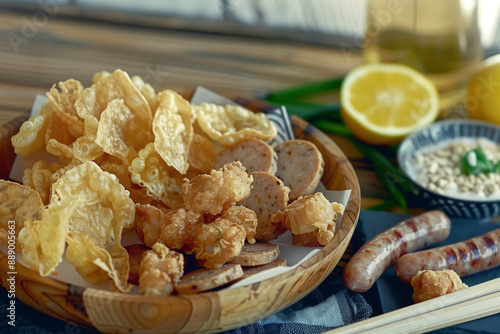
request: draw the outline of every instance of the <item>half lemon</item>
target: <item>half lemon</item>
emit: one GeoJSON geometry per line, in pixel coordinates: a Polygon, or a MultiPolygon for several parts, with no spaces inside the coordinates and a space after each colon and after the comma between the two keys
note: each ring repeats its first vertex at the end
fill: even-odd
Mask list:
{"type": "Polygon", "coordinates": [[[410,133],[433,123],[439,115],[439,99],[438,92],[435,86],[429,79],[419,72],[405,65],[383,63],[360,65],[345,75],[340,94],[341,114],[344,122],[354,136],[369,144],[376,145],[386,145],[397,144],[410,133]]]}

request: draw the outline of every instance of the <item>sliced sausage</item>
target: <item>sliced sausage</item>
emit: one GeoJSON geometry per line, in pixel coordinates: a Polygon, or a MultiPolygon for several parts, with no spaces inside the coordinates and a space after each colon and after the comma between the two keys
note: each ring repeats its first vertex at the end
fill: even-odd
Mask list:
{"type": "Polygon", "coordinates": [[[247,171],[247,172],[260,171],[268,172],[274,175],[277,169],[277,154],[271,146],[262,140],[258,139],[251,139],[236,144],[227,148],[220,152],[215,161],[214,165],[214,169],[218,169],[228,163],[235,161],[240,161],[247,171]]]}
{"type": "Polygon", "coordinates": [[[259,241],[271,241],[286,231],[286,227],[281,223],[272,223],[271,216],[280,210],[284,209],[288,202],[290,189],[285,186],[283,182],[275,176],[266,172],[252,172],[248,174],[253,177],[252,189],[248,198],[240,204],[254,211],[257,215],[258,225],[257,224],[255,239],[259,241]]]}
{"type": "Polygon", "coordinates": [[[276,260],[280,253],[278,244],[276,244],[265,242],[259,242],[252,244],[245,244],[238,255],[227,262],[239,264],[242,266],[258,266],[266,264],[276,260]]]}
{"type": "Polygon", "coordinates": [[[243,276],[243,272],[242,267],[238,264],[226,264],[215,270],[213,269],[203,268],[187,273],[181,277],[180,281],[176,284],[175,289],[178,294],[191,294],[211,290],[231,282],[243,276]]]}
{"type": "Polygon", "coordinates": [[[289,200],[292,201],[303,195],[308,195],[313,193],[319,183],[324,171],[324,160],[322,154],[313,143],[305,140],[297,139],[283,142],[274,148],[278,156],[278,167],[276,176],[282,180],[286,186],[290,188],[289,200]]]}

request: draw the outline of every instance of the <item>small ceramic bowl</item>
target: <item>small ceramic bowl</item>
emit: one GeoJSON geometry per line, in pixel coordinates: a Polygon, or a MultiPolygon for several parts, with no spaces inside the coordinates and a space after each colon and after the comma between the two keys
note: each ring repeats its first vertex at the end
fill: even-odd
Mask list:
{"type": "Polygon", "coordinates": [[[422,201],[422,206],[429,209],[440,209],[450,217],[461,218],[486,219],[500,215],[500,196],[461,196],[459,191],[448,193],[441,193],[429,190],[418,182],[420,176],[419,167],[415,159],[423,153],[434,151],[447,146],[452,142],[463,140],[468,141],[483,138],[500,145],[500,127],[488,122],[460,119],[438,121],[431,125],[410,135],[403,140],[398,149],[397,156],[398,163],[403,173],[411,182],[417,194],[422,201]]]}

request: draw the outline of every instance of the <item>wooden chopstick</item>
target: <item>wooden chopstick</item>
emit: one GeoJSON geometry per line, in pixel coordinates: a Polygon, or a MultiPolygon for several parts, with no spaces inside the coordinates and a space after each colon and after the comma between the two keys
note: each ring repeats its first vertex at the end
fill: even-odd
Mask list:
{"type": "Polygon", "coordinates": [[[456,292],[423,302],[406,307],[362,321],[341,327],[326,332],[323,334],[331,334],[338,333],[342,334],[355,333],[386,333],[390,332],[405,333],[422,333],[462,323],[495,314],[500,312],[500,277],[456,292]]]}

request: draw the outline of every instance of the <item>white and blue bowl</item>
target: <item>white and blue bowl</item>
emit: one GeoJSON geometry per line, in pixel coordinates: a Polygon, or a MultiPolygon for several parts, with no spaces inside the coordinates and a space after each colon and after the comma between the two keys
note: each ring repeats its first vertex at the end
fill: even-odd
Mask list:
{"type": "Polygon", "coordinates": [[[462,139],[471,139],[484,138],[500,144],[500,127],[487,122],[464,119],[454,119],[452,120],[444,120],[438,121],[431,125],[410,135],[403,140],[398,148],[397,159],[399,166],[403,173],[411,182],[417,195],[422,201],[422,206],[429,209],[436,209],[441,210],[451,217],[460,218],[483,219],[488,219],[493,217],[500,216],[500,200],[496,197],[492,199],[477,197],[477,199],[464,199],[450,196],[431,191],[420,185],[417,181],[418,172],[414,160],[418,155],[441,145],[445,142],[462,139]]]}

